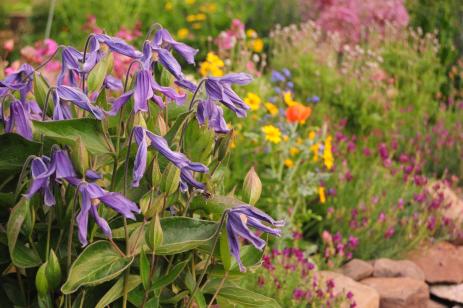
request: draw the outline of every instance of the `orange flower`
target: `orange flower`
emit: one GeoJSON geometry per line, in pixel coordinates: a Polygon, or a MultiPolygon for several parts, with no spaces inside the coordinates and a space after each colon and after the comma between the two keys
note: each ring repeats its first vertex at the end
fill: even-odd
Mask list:
{"type": "Polygon", "coordinates": [[[286,116],[287,120],[291,123],[298,123],[302,124],[310,117],[312,110],[310,107],[305,106],[301,104],[297,104],[295,105],[287,108],[286,112],[286,116]]]}

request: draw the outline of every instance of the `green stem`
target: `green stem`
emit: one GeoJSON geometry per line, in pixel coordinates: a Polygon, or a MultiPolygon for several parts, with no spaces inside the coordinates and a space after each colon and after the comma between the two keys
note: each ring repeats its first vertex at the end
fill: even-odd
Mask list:
{"type": "Polygon", "coordinates": [[[144,307],[148,298],[148,296],[151,286],[152,282],[152,278],[154,274],[155,255],[155,254],[154,250],[151,256],[150,266],[149,281],[148,288],[145,290],[144,295],[143,301],[141,307],[141,308],[145,308],[144,307]]]}
{"type": "Polygon", "coordinates": [[[48,261],[49,257],[50,246],[51,234],[52,221],[53,217],[52,213],[52,209],[51,207],[48,213],[48,217],[47,234],[46,251],[45,250],[46,261],[48,261]]]}
{"type": "Polygon", "coordinates": [[[223,277],[220,282],[219,286],[218,287],[214,293],[212,298],[208,306],[206,307],[208,308],[212,307],[212,305],[217,296],[222,288],[226,279],[228,276],[229,272],[227,271],[226,271],[223,277]]]}

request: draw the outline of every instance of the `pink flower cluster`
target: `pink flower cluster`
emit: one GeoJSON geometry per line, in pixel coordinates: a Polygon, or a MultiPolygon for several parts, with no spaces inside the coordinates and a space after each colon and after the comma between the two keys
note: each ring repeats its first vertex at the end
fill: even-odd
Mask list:
{"type": "Polygon", "coordinates": [[[245,38],[245,27],[243,23],[238,19],[233,19],[233,20],[229,29],[220,33],[216,39],[215,42],[220,50],[229,50],[233,48],[236,44],[238,40],[241,40],[245,38]]]}
{"type": "Polygon", "coordinates": [[[301,0],[302,8],[307,10],[306,18],[315,19],[317,24],[326,32],[337,33],[340,37],[343,43],[349,44],[353,43],[357,43],[373,29],[377,29],[383,31],[387,24],[391,24],[397,27],[407,27],[409,20],[409,16],[402,0],[305,0],[301,0]]]}

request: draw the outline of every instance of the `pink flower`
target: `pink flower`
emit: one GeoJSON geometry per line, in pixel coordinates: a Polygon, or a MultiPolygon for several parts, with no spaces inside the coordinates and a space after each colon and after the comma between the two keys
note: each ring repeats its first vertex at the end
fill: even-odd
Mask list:
{"type": "Polygon", "coordinates": [[[10,40],[6,40],[3,45],[4,51],[5,49],[8,53],[9,52],[13,51],[14,47],[15,44],[14,39],[8,39],[10,40]]]}
{"type": "Polygon", "coordinates": [[[227,50],[231,49],[235,46],[236,42],[236,38],[231,32],[227,31],[222,31],[216,39],[216,43],[217,45],[220,50],[227,50]]]}
{"type": "Polygon", "coordinates": [[[244,33],[245,28],[244,24],[238,19],[233,19],[230,29],[230,34],[231,34],[238,38],[243,39],[245,36],[245,31],[244,33]]]}
{"type": "Polygon", "coordinates": [[[360,21],[356,12],[352,7],[340,5],[336,5],[330,7],[321,13],[317,23],[324,31],[332,33],[338,33],[343,43],[356,43],[360,40],[361,26],[360,21]]]}

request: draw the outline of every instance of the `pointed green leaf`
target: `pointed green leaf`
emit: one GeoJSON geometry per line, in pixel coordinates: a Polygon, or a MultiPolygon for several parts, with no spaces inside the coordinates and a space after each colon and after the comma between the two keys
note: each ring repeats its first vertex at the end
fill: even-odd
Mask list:
{"type": "Polygon", "coordinates": [[[189,258],[185,260],[176,264],[167,274],[160,277],[159,279],[155,280],[151,287],[151,290],[162,288],[174,282],[175,280],[180,274],[183,270],[190,259],[189,258]]]}
{"type": "Polygon", "coordinates": [[[55,142],[70,145],[74,145],[76,139],[79,137],[88,150],[93,154],[101,154],[110,152],[110,148],[103,132],[101,121],[95,119],[85,118],[77,119],[55,121],[47,121],[43,122],[39,121],[33,121],[33,125],[36,132],[43,134],[46,138],[55,142]]]}
{"type": "Polygon", "coordinates": [[[121,274],[133,261],[134,257],[123,257],[113,248],[110,242],[106,241],[98,241],[85,248],[85,250],[80,254],[72,265],[67,280],[61,289],[64,294],[70,294],[74,292],[81,286],[94,286],[113,279],[121,274]]]}
{"type": "Polygon", "coordinates": [[[225,271],[229,271],[231,267],[231,255],[230,253],[227,232],[225,228],[222,228],[221,236],[220,241],[220,255],[222,262],[223,268],[224,266],[225,271]]]}
{"type": "Polygon", "coordinates": [[[164,137],[167,141],[170,144],[177,138],[182,131],[183,126],[186,121],[192,116],[192,113],[188,112],[183,112],[185,113],[182,113],[177,117],[176,121],[173,126],[172,126],[164,137]]]}
{"type": "MultiPolygon", "coordinates": [[[[123,295],[124,283],[124,277],[121,277],[107,292],[100,300],[96,305],[95,308],[103,308],[107,306],[119,298],[123,295]]],[[[128,286],[127,291],[129,292],[137,287],[141,282],[140,276],[135,275],[131,275],[128,277],[127,286],[128,286]]]]}
{"type": "MultiPolygon", "coordinates": [[[[49,88],[48,84],[44,77],[41,74],[36,72],[34,75],[33,87],[34,91],[34,96],[39,106],[43,109],[45,105],[46,101],[46,98],[49,88]]],[[[49,113],[48,111],[53,110],[53,102],[51,94],[49,97],[47,114],[49,113]]]]}
{"type": "Polygon", "coordinates": [[[88,89],[89,93],[95,92],[95,91],[99,90],[102,86],[107,73],[109,67],[111,63],[112,57],[111,53],[109,53],[99,61],[93,68],[90,72],[88,76],[88,89]]]}
{"type": "Polygon", "coordinates": [[[23,223],[30,209],[30,202],[23,197],[19,202],[13,209],[10,215],[7,225],[7,234],[8,246],[10,254],[12,261],[16,266],[26,268],[33,267],[37,266],[41,264],[41,260],[39,255],[33,250],[25,245],[22,241],[18,239],[23,223]]]}
{"type": "Polygon", "coordinates": [[[150,264],[145,252],[144,249],[142,249],[139,258],[141,259],[139,260],[140,266],[140,276],[143,283],[144,288],[147,289],[148,289],[149,285],[150,273],[150,264]]]}

